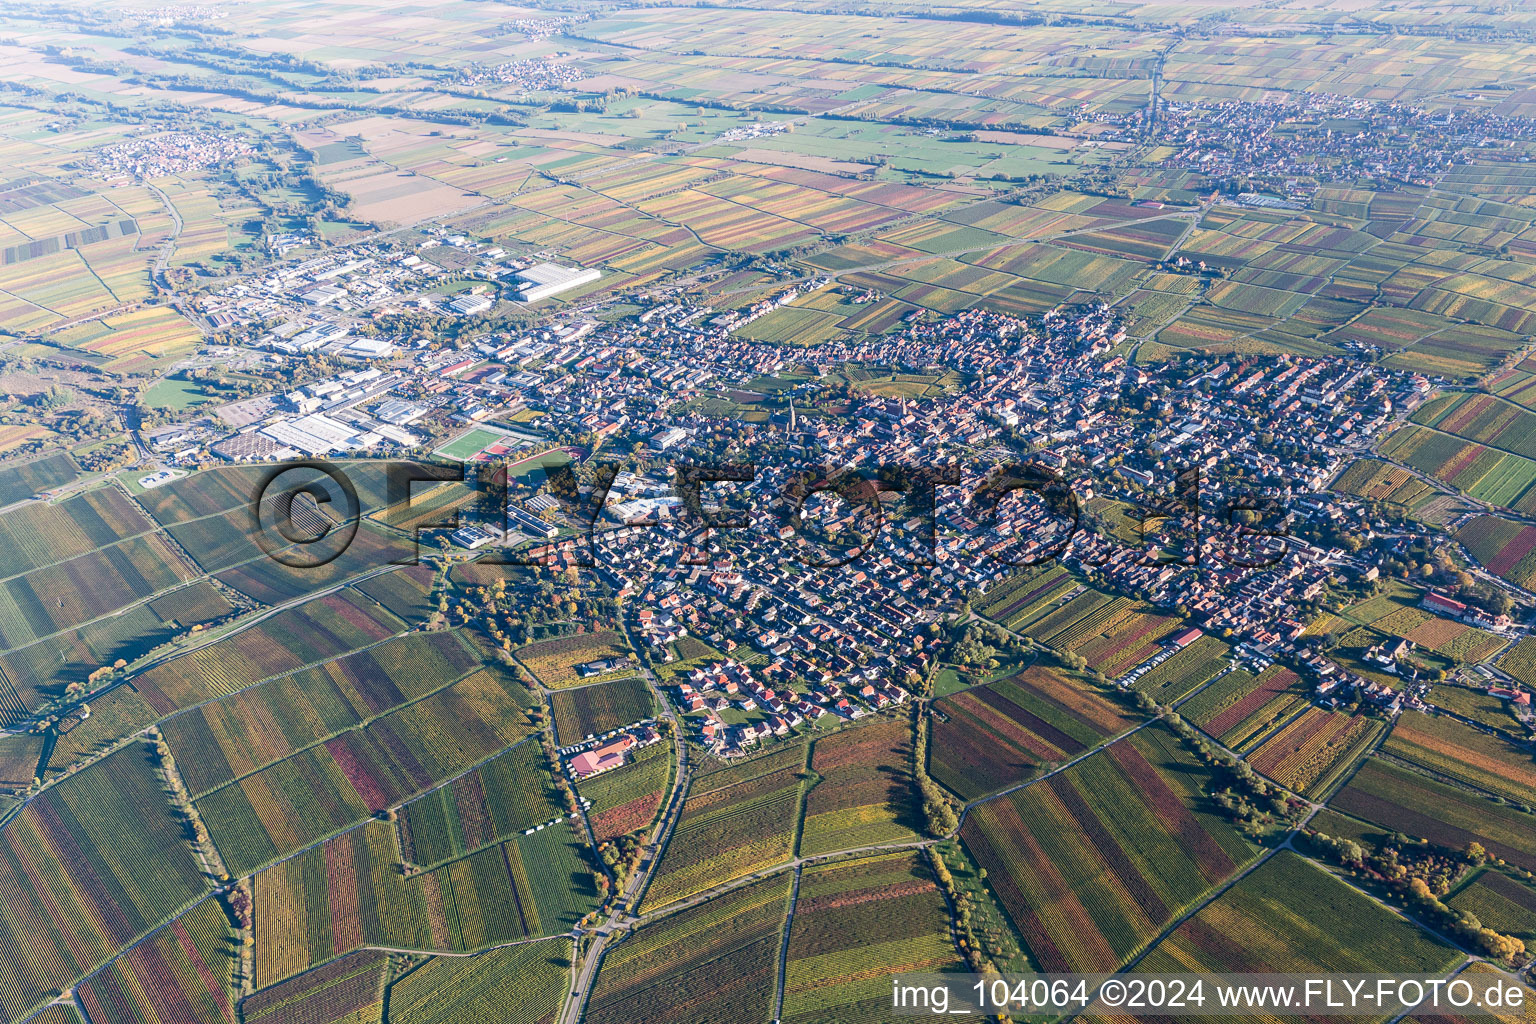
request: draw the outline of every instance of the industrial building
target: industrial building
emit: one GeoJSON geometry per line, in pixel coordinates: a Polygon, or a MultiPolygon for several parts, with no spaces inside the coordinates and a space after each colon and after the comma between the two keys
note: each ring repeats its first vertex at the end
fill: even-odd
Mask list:
{"type": "Polygon", "coordinates": [[[492,300],[487,296],[478,294],[465,294],[449,302],[449,308],[455,312],[465,315],[472,315],[484,312],[490,309],[493,304],[492,300]]]}
{"type": "Polygon", "coordinates": [[[522,282],[519,286],[519,300],[525,302],[535,302],[597,280],[602,276],[597,268],[569,268],[546,262],[540,263],[518,272],[515,276],[522,282]]]}
{"type": "Polygon", "coordinates": [[[380,441],[379,435],[349,425],[320,413],[314,413],[297,419],[276,421],[261,427],[260,432],[278,443],[312,456],[326,455],[338,451],[350,451],[371,447],[380,441]]]}

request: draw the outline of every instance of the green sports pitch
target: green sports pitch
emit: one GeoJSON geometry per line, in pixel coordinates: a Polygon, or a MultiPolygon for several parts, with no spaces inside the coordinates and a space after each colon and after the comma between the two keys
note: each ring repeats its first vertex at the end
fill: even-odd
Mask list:
{"type": "Polygon", "coordinates": [[[470,461],[489,449],[500,446],[503,450],[494,454],[504,454],[513,450],[520,444],[516,439],[508,437],[501,432],[478,428],[473,428],[437,450],[435,454],[461,461],[470,461]]]}

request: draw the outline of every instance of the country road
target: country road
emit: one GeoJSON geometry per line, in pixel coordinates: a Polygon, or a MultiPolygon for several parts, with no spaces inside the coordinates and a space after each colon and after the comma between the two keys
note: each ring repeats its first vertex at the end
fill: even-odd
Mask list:
{"type": "MultiPolygon", "coordinates": [[[[634,873],[626,882],[625,890],[616,896],[614,910],[607,921],[596,929],[593,942],[582,959],[560,1020],[564,1024],[576,1024],[581,1018],[610,935],[617,930],[626,930],[637,921],[629,909],[638,905],[661,859],[671,832],[681,812],[691,777],[685,726],[663,693],[649,665],[642,662],[641,672],[649,687],[660,713],[671,725],[677,752],[677,772],[664,809],[641,855],[642,869],[634,873]]],[[[621,614],[620,621],[627,641],[636,653],[645,649],[637,643],[628,623],[621,614]]],[[[610,569],[603,567],[598,570],[612,582],[610,569]]]]}
{"type": "Polygon", "coordinates": [[[146,187],[160,199],[172,221],[172,232],[162,244],[153,269],[152,278],[159,285],[165,285],[164,276],[179,239],[184,229],[184,222],[179,212],[167,194],[156,185],[147,183],[146,187]]]}

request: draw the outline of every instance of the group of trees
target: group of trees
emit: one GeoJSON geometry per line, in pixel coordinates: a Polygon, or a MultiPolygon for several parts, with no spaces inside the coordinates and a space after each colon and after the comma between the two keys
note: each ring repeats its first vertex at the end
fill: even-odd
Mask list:
{"type": "MultiPolygon", "coordinates": [[[[631,833],[619,836],[612,840],[600,842],[597,848],[599,857],[615,880],[615,888],[621,892],[643,858],[645,848],[639,833],[631,833]]],[[[600,891],[607,892],[609,883],[606,875],[601,875],[599,885],[600,891]]]]}
{"type": "Polygon", "coordinates": [[[956,930],[956,942],[971,969],[978,971],[989,965],[984,960],[982,946],[975,933],[970,898],[958,884],[938,847],[929,847],[927,851],[936,882],[954,909],[954,926],[956,930]]]}
{"type": "Polygon", "coordinates": [[[1398,834],[1380,848],[1370,853],[1354,840],[1337,838],[1315,831],[1307,837],[1312,848],[1352,872],[1361,873],[1385,883],[1411,909],[1417,912],[1433,927],[1442,929],[1476,952],[1513,964],[1525,957],[1524,941],[1487,927],[1472,912],[1450,908],[1441,900],[1470,870],[1483,867],[1490,859],[1484,847],[1474,840],[1459,855],[1398,834]]]}
{"type": "Polygon", "coordinates": [[[913,771],[923,803],[923,810],[928,832],[937,839],[947,836],[959,827],[959,819],[949,798],[944,792],[928,775],[926,769],[928,738],[928,723],[926,714],[919,713],[916,724],[913,771]]]}
{"type": "Polygon", "coordinates": [[[601,581],[590,575],[583,576],[573,571],[561,572],[550,566],[517,567],[515,579],[501,578],[486,586],[464,586],[439,598],[438,613],[451,625],[474,623],[487,634],[495,646],[505,651],[529,642],[606,627],[618,628],[620,602],[601,581]]]}
{"type": "Polygon", "coordinates": [[[1245,831],[1256,838],[1279,825],[1292,823],[1305,810],[1306,804],[1289,796],[1284,790],[1260,777],[1249,763],[1221,749],[1203,736],[1182,717],[1173,714],[1168,720],[1173,729],[1202,762],[1217,772],[1217,785],[1223,787],[1212,794],[1212,801],[1245,831]]]}
{"type": "Polygon", "coordinates": [[[989,672],[996,671],[1005,660],[1016,661],[1026,656],[1032,648],[1032,643],[1011,633],[997,625],[974,618],[967,623],[950,627],[950,636],[944,659],[952,664],[969,669],[983,669],[989,672]]]}

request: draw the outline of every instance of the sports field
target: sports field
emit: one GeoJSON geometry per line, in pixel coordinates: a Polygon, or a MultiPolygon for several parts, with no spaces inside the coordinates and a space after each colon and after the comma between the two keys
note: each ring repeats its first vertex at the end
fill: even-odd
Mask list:
{"type": "Polygon", "coordinates": [[[512,449],[504,443],[505,435],[500,432],[476,427],[466,432],[447,444],[437,449],[434,454],[465,462],[473,460],[485,453],[504,454],[512,449]],[[496,448],[500,448],[500,452],[491,452],[496,448]]]}

